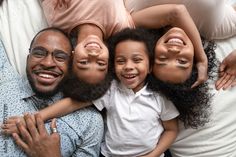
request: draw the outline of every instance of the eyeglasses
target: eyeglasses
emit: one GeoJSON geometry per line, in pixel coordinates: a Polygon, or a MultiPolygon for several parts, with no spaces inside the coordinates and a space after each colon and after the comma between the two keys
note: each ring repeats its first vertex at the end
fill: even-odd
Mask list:
{"type": "Polygon", "coordinates": [[[54,51],[50,53],[48,50],[43,47],[36,47],[31,50],[30,48],[30,53],[32,57],[34,57],[36,59],[41,60],[45,58],[50,54],[51,54],[55,62],[63,63],[69,60],[70,56],[70,55],[65,52],[61,50],[54,50],[54,51]]]}

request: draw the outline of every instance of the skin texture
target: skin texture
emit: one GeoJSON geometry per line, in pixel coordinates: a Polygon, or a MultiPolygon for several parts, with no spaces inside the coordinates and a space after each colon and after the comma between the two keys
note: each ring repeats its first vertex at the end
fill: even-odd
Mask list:
{"type": "MultiPolygon", "coordinates": [[[[159,92],[163,94],[172,101],[180,113],[179,120],[183,123],[186,128],[190,127],[193,128],[197,128],[205,125],[209,120],[209,116],[211,113],[211,98],[212,96],[209,91],[209,87],[207,82],[196,87],[192,89],[192,84],[197,80],[198,72],[195,61],[192,70],[187,80],[181,83],[175,83],[166,81],[166,79],[160,79],[154,75],[154,73],[151,74],[148,80],[148,88],[154,91],[159,92]]],[[[206,53],[208,60],[208,75],[210,80],[215,80],[217,76],[219,62],[217,61],[215,52],[216,44],[212,41],[208,42],[206,46],[203,39],[204,50],[206,53]]],[[[166,30],[151,30],[155,37],[155,41],[158,41],[166,32],[166,30]]]]}
{"type": "Polygon", "coordinates": [[[67,38],[66,39],[65,35],[56,31],[45,31],[38,34],[34,41],[31,45],[30,52],[32,52],[33,49],[38,48],[42,48],[48,51],[49,53],[44,59],[34,57],[31,53],[28,56],[27,61],[27,69],[26,67],[27,74],[29,81],[30,82],[32,87],[36,93],[45,95],[53,95],[60,85],[64,80],[68,73],[69,63],[70,59],[69,58],[64,62],[59,62],[55,60],[52,55],[51,55],[54,50],[58,51],[58,50],[62,51],[70,56],[71,56],[71,49],[72,51],[71,45],[67,38]]]}
{"type": "Polygon", "coordinates": [[[194,56],[194,49],[191,41],[183,30],[179,28],[173,27],[166,32],[157,42],[155,48],[155,58],[153,70],[153,73],[155,77],[165,82],[178,83],[183,83],[189,78],[192,71],[194,56]]]}
{"type": "MultiPolygon", "coordinates": [[[[156,29],[161,28],[166,26],[179,27],[183,29],[188,35],[192,41],[195,49],[195,57],[197,64],[198,74],[199,72],[198,79],[193,83],[192,87],[195,87],[200,84],[207,80],[207,59],[202,46],[201,41],[200,35],[192,19],[184,5],[178,4],[166,4],[162,5],[159,5],[151,7],[145,8],[141,10],[131,13],[131,16],[134,23],[135,27],[142,27],[150,29],[156,29]]],[[[100,29],[92,24],[83,24],[83,26],[78,26],[75,28],[77,33],[78,39],[78,44],[83,36],[84,37],[89,34],[98,35],[102,41],[105,38],[100,29]],[[94,28],[88,31],[87,25],[93,25],[94,28]]],[[[70,4],[71,0],[57,0],[58,4],[63,5],[67,8],[70,4]]],[[[101,81],[100,75],[97,80],[89,81],[98,83],[97,82],[101,81]]],[[[92,75],[93,71],[86,75],[92,75]]],[[[84,81],[88,81],[84,78],[83,79],[84,81]]]]}
{"type": "Polygon", "coordinates": [[[222,88],[224,90],[229,89],[227,88],[234,87],[236,84],[236,79],[235,81],[236,75],[236,50],[235,50],[231,52],[222,62],[219,69],[219,79],[217,80],[215,85],[217,90],[220,90],[222,88]]]}
{"type": "Polygon", "coordinates": [[[73,62],[73,71],[76,77],[82,80],[86,80],[87,83],[95,84],[99,81],[105,80],[104,79],[108,70],[108,61],[109,55],[108,50],[106,46],[98,37],[93,35],[88,35],[83,41],[79,42],[75,48],[75,50],[73,62]]]}
{"type": "MultiPolygon", "coordinates": [[[[44,123],[41,118],[39,114],[33,115],[36,122],[36,126],[32,118],[32,116],[28,114],[27,114],[23,117],[28,128],[28,130],[26,129],[24,124],[22,122],[18,122],[17,125],[16,125],[21,135],[20,137],[17,133],[13,133],[13,137],[17,145],[21,147],[27,154],[30,157],[44,157],[48,156],[53,157],[61,157],[60,148],[60,137],[58,133],[56,133],[48,134],[44,125],[44,123]]],[[[55,119],[54,119],[51,124],[51,129],[56,127],[56,123],[55,119]]]]}
{"type": "MultiPolygon", "coordinates": [[[[72,46],[68,37],[61,30],[54,28],[46,28],[38,33],[34,38],[31,43],[30,48],[30,53],[27,60],[27,75],[32,87],[35,92],[37,97],[41,97],[46,98],[52,95],[56,94],[57,90],[66,77],[68,73],[71,52],[72,50],[72,46]],[[60,58],[55,58],[56,53],[54,53],[59,51],[68,55],[68,58],[64,59],[60,58]],[[38,50],[43,50],[47,51],[47,56],[43,55],[42,56],[43,52],[38,50]],[[35,55],[35,50],[37,50],[37,55],[35,55]]],[[[7,124],[5,124],[0,128],[5,129],[5,133],[10,134],[13,132],[12,136],[15,140],[17,145],[23,149],[28,156],[33,157],[45,157],[49,156],[56,157],[61,157],[60,148],[60,136],[56,133],[48,134],[45,128],[44,123],[42,119],[39,114],[33,115],[26,114],[23,118],[21,117],[13,117],[7,120],[7,124]],[[12,128],[11,125],[15,126],[12,128]],[[12,131],[11,129],[16,129],[12,131]]],[[[51,128],[56,128],[56,123],[54,119],[51,124],[51,128]]]]}
{"type": "Polygon", "coordinates": [[[121,81],[122,84],[131,89],[135,92],[139,91],[144,85],[145,83],[146,77],[150,72],[148,55],[147,50],[144,43],[138,42],[136,41],[126,40],[117,44],[115,51],[115,70],[117,78],[121,81]]]}

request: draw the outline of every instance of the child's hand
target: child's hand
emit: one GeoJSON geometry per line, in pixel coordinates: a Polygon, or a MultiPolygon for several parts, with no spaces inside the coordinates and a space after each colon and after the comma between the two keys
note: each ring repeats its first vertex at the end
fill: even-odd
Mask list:
{"type": "Polygon", "coordinates": [[[232,87],[236,85],[236,79],[235,81],[236,75],[236,50],[235,50],[229,54],[222,62],[219,69],[219,76],[218,80],[217,80],[215,85],[217,90],[223,88],[223,90],[228,89],[226,88],[232,87]]]}
{"type": "Polygon", "coordinates": [[[191,87],[192,88],[196,87],[201,84],[205,82],[208,78],[208,72],[207,74],[208,68],[208,61],[206,55],[202,56],[202,59],[201,59],[196,62],[196,66],[198,71],[198,77],[196,81],[191,87]]]}
{"type": "Polygon", "coordinates": [[[20,122],[24,125],[26,125],[25,122],[24,118],[19,116],[15,116],[11,117],[5,121],[5,123],[1,125],[2,132],[1,130],[1,132],[6,135],[11,135],[13,133],[19,133],[19,132],[16,125],[17,125],[18,122],[20,122]]]}

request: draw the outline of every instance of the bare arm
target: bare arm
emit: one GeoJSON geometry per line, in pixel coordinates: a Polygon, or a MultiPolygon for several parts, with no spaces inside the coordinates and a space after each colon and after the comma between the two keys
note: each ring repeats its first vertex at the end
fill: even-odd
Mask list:
{"type": "Polygon", "coordinates": [[[187,10],[184,5],[176,4],[167,4],[163,5],[158,5],[151,7],[132,13],[131,15],[133,19],[135,24],[138,27],[153,28],[159,28],[167,26],[170,26],[182,28],[184,30],[191,40],[194,46],[195,50],[195,58],[197,62],[197,66],[199,74],[198,77],[198,82],[194,82],[196,83],[192,86],[196,86],[202,83],[207,80],[207,58],[203,48],[199,32],[197,28],[187,10]]]}
{"type": "Polygon", "coordinates": [[[79,102],[73,99],[69,98],[65,98],[61,100],[56,102],[56,103],[45,108],[39,111],[39,113],[43,120],[44,121],[54,118],[63,116],[64,115],[68,114],[77,110],[91,105],[93,103],[89,102],[79,102]]]}
{"type": "MultiPolygon", "coordinates": [[[[79,102],[70,98],[65,98],[59,101],[58,101],[52,105],[49,106],[39,111],[38,113],[41,117],[43,121],[45,121],[54,118],[63,116],[77,110],[91,105],[93,103],[89,102],[79,102]]],[[[13,133],[19,133],[19,131],[17,128],[16,123],[20,121],[21,121],[21,123],[25,125],[25,119],[19,116],[13,116],[6,120],[4,124],[1,125],[2,133],[7,134],[5,135],[10,135],[13,133]]],[[[36,123],[36,122],[33,115],[30,116],[32,116],[32,120],[36,123]]]]}
{"type": "Polygon", "coordinates": [[[176,138],[178,133],[178,125],[177,118],[174,119],[166,121],[163,121],[164,132],[163,132],[157,145],[155,149],[151,152],[146,155],[145,155],[141,157],[158,157],[163,153],[169,148],[176,138]]]}

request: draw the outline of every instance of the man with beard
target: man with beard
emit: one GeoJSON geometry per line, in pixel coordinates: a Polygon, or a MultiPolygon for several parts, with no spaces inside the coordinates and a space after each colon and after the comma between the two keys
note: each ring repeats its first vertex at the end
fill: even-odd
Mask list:
{"type": "MultiPolygon", "coordinates": [[[[22,79],[20,75],[13,69],[7,59],[5,49],[0,41],[0,121],[2,123],[6,123],[7,118],[16,115],[21,115],[26,112],[34,112],[47,106],[62,98],[63,96],[60,90],[60,86],[64,81],[68,74],[69,65],[71,57],[72,47],[68,38],[61,30],[54,28],[48,28],[39,32],[32,41],[29,51],[30,52],[27,58],[27,66],[26,68],[28,80],[22,79]]],[[[103,134],[103,121],[101,115],[93,108],[85,108],[84,110],[80,110],[69,115],[57,119],[57,130],[54,123],[51,136],[47,133],[49,138],[59,132],[61,144],[61,156],[84,156],[82,157],[90,156],[98,156],[100,149],[100,145],[103,134]]],[[[16,145],[11,137],[1,134],[0,139],[0,156],[26,156],[26,154],[16,145]]],[[[50,130],[50,123],[45,124],[47,130],[50,130]]],[[[53,143],[55,138],[48,142],[53,143]]],[[[35,128],[39,130],[39,126],[35,128]]]]}

